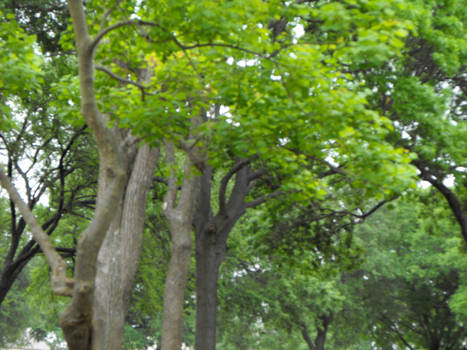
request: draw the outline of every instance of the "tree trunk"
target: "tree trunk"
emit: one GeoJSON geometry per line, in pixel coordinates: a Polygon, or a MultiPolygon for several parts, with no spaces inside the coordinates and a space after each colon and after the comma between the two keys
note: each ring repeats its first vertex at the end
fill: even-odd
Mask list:
{"type": "MultiPolygon", "coordinates": [[[[192,164],[188,156],[186,157],[184,169],[184,180],[181,189],[180,197],[177,204],[177,195],[178,191],[177,178],[174,170],[170,176],[168,187],[164,205],[165,214],[170,225],[172,246],[170,262],[165,284],[163,310],[162,350],[180,350],[183,339],[183,324],[185,292],[191,260],[192,240],[191,236],[193,216],[196,195],[195,195],[198,185],[198,178],[192,174],[192,164]]],[[[175,157],[173,144],[169,143],[166,148],[167,162],[175,168],[175,157]]]]}
{"type": "Polygon", "coordinates": [[[309,335],[309,331],[308,328],[304,322],[299,322],[300,327],[302,336],[307,344],[307,345],[310,350],[325,350],[325,344],[327,333],[329,326],[332,321],[333,317],[332,313],[328,314],[322,314],[316,322],[317,333],[314,342],[312,340],[309,335]]]}
{"type": "Polygon", "coordinates": [[[94,319],[95,331],[93,335],[93,342],[101,349],[107,349],[118,350],[122,348],[126,312],[134,278],[140,258],[146,200],[151,185],[158,152],[145,145],[139,149],[133,165],[125,193],[121,201],[117,212],[108,231],[98,256],[98,268],[96,278],[96,289],[94,297],[94,319]]]}
{"type": "Polygon", "coordinates": [[[32,255],[20,263],[10,264],[12,265],[5,266],[1,273],[0,280],[0,308],[8,293],[16,280],[23,269],[32,258],[35,255],[32,255]]]}
{"type": "Polygon", "coordinates": [[[163,310],[162,350],[180,350],[183,339],[184,299],[190,264],[192,244],[191,239],[191,228],[188,230],[181,228],[177,233],[180,237],[176,241],[172,240],[172,249],[168,272],[165,284],[163,310]]]}
{"type": "Polygon", "coordinates": [[[225,246],[219,246],[216,242],[216,232],[210,232],[209,229],[196,235],[196,326],[196,350],[214,350],[216,346],[216,327],[217,309],[218,301],[217,297],[219,269],[221,264],[225,257],[225,246]]]}
{"type": "Polygon", "coordinates": [[[302,336],[306,343],[309,349],[310,350],[316,350],[314,346],[314,344],[309,334],[308,328],[307,327],[305,323],[300,323],[301,331],[302,336]]]}
{"type": "Polygon", "coordinates": [[[200,192],[193,224],[195,228],[196,246],[196,333],[195,338],[196,350],[214,350],[216,346],[216,329],[217,307],[218,301],[217,297],[219,270],[221,265],[225,258],[228,237],[237,220],[245,213],[247,208],[261,204],[263,200],[257,201],[252,204],[244,201],[250,190],[250,182],[256,178],[248,166],[248,161],[240,159],[227,173],[222,179],[219,194],[219,212],[214,216],[212,212],[211,202],[212,170],[209,165],[205,166],[201,179],[200,192]],[[235,179],[232,191],[228,199],[226,192],[228,183],[235,174],[235,179]]]}

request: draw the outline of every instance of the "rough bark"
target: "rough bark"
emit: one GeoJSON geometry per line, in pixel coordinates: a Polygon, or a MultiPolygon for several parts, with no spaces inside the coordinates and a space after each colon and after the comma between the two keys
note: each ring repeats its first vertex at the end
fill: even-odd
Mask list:
{"type": "MultiPolygon", "coordinates": [[[[0,181],[9,193],[11,199],[18,208],[45,255],[52,270],[52,289],[56,294],[71,295],[72,299],[61,318],[60,322],[69,350],[88,350],[115,349],[109,338],[105,338],[102,329],[110,329],[109,319],[121,322],[125,310],[119,309],[116,317],[103,305],[106,313],[102,319],[96,312],[99,301],[94,301],[96,276],[98,271],[97,258],[104,240],[112,225],[112,233],[124,234],[129,244],[119,251],[122,263],[133,260],[132,255],[137,246],[141,244],[141,237],[131,235],[132,230],[142,231],[144,206],[154,159],[154,155],[146,146],[140,149],[131,178],[128,171],[131,167],[134,148],[130,146],[132,138],[130,134],[117,129],[108,127],[108,120],[98,111],[94,88],[94,51],[107,30],[99,34],[93,42],[88,34],[85,12],[81,0],[69,0],[68,2],[73,24],[78,55],[81,103],[81,112],[89,128],[96,139],[99,155],[98,195],[93,219],[81,236],[77,249],[74,276],[73,280],[66,277],[66,264],[51,243],[50,238],[39,224],[27,204],[23,202],[7,176],[0,170],[0,181]]],[[[106,301],[111,303],[113,297],[119,300],[112,307],[125,306],[137,263],[137,258],[121,275],[120,285],[108,295],[106,301]]],[[[117,280],[101,278],[107,288],[117,280]]],[[[109,244],[117,243],[114,235],[108,235],[109,244]]],[[[103,252],[103,260],[108,263],[109,255],[103,252]]]]}
{"type": "MultiPolygon", "coordinates": [[[[198,182],[198,178],[192,174],[191,168],[192,164],[188,156],[185,161],[184,174],[184,180],[181,189],[180,197],[177,203],[177,194],[178,190],[175,171],[173,171],[169,179],[168,188],[164,203],[165,213],[170,226],[172,247],[168,271],[165,283],[163,311],[162,350],[180,350],[183,339],[183,321],[184,299],[187,280],[190,266],[192,245],[191,230],[194,204],[196,191],[198,182]]],[[[175,160],[173,144],[167,144],[166,151],[168,163],[175,167],[175,160]]]]}
{"type": "Polygon", "coordinates": [[[196,349],[215,349],[216,343],[216,326],[217,308],[218,302],[217,297],[219,269],[225,255],[225,251],[221,245],[216,244],[215,237],[215,233],[204,233],[197,236],[196,243],[196,296],[197,294],[196,305],[197,309],[196,316],[196,349]]]}
{"type": "Polygon", "coordinates": [[[117,350],[122,349],[125,319],[128,303],[132,288],[134,278],[140,257],[147,195],[151,185],[158,154],[158,150],[151,149],[146,145],[139,149],[133,165],[130,171],[129,180],[123,197],[120,201],[118,210],[111,225],[98,255],[98,266],[95,285],[96,289],[94,299],[94,319],[95,331],[93,335],[93,342],[100,349],[110,349],[117,350]]]}
{"type": "Polygon", "coordinates": [[[71,301],[61,318],[60,323],[70,350],[100,349],[97,344],[92,344],[93,325],[94,285],[97,269],[97,257],[103,241],[117,211],[120,200],[127,183],[127,155],[124,151],[122,136],[117,130],[108,128],[108,121],[98,110],[94,87],[94,53],[97,43],[92,41],[88,33],[85,14],[81,0],[69,0],[68,3],[72,19],[78,55],[81,103],[81,111],[86,123],[95,137],[99,153],[99,166],[98,193],[94,217],[88,227],[82,234],[78,246],[74,277],[75,281],[71,301]]]}

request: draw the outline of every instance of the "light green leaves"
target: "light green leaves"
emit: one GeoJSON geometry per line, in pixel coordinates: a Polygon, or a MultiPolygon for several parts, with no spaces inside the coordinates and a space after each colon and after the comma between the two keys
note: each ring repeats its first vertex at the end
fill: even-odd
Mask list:
{"type": "MultiPolygon", "coordinates": [[[[40,67],[40,58],[34,53],[34,44],[35,38],[30,36],[25,35],[15,20],[13,14],[6,14],[4,18],[0,21],[0,130],[4,130],[13,126],[11,119],[11,114],[13,113],[14,97],[25,96],[31,90],[37,89],[38,84],[41,80],[40,67]]],[[[4,15],[0,11],[0,18],[4,15]]]]}

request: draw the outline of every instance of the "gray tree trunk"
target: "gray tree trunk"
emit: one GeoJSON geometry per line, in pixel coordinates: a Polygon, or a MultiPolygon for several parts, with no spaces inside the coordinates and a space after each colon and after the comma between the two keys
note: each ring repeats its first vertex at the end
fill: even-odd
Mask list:
{"type": "Polygon", "coordinates": [[[110,349],[117,350],[122,349],[125,319],[128,303],[132,288],[134,278],[140,257],[147,195],[151,185],[157,159],[158,151],[144,145],[139,149],[129,176],[129,180],[124,194],[121,200],[117,211],[98,255],[98,266],[95,284],[96,288],[94,298],[94,325],[93,342],[101,349],[110,349]]]}
{"type": "MultiPolygon", "coordinates": [[[[180,350],[183,339],[183,328],[184,302],[185,292],[191,260],[192,240],[191,236],[192,226],[192,219],[196,197],[195,195],[199,182],[197,177],[192,174],[192,164],[188,156],[186,157],[184,169],[184,180],[181,189],[179,198],[177,202],[178,187],[176,181],[176,175],[174,170],[169,179],[169,183],[164,205],[165,214],[170,225],[172,246],[171,255],[168,272],[165,283],[163,311],[162,350],[180,350]]],[[[175,160],[173,144],[168,144],[166,148],[167,159],[168,163],[175,167],[175,160]]]]}

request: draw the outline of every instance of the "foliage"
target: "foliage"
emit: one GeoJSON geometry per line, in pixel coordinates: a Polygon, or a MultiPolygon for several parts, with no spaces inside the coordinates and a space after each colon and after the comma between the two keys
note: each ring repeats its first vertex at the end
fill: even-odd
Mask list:
{"type": "MultiPolygon", "coordinates": [[[[391,127],[387,119],[367,108],[368,89],[342,68],[345,60],[360,62],[370,56],[379,62],[370,62],[377,65],[393,56],[399,55],[402,41],[407,34],[408,21],[394,21],[392,10],[382,10],[403,7],[402,3],[395,1],[372,1],[367,4],[356,3],[351,10],[336,4],[323,4],[315,8],[306,3],[286,6],[277,1],[234,1],[213,5],[210,1],[195,6],[190,2],[165,2],[163,6],[148,1],[137,7],[129,2],[120,2],[108,19],[108,26],[130,18],[135,18],[134,26],[120,26],[106,35],[96,55],[97,64],[105,69],[97,72],[96,85],[102,109],[122,127],[128,127],[152,144],[158,145],[162,138],[184,139],[200,114],[205,116],[197,132],[199,139],[197,144],[209,154],[209,161],[218,167],[233,155],[260,155],[272,170],[281,173],[282,187],[286,190],[299,191],[307,197],[326,192],[327,181],[317,178],[315,169],[303,170],[305,158],[314,159],[317,164],[327,157],[339,164],[344,164],[353,186],[359,188],[362,196],[387,196],[406,187],[414,173],[407,165],[410,159],[409,153],[392,147],[381,140],[391,127]],[[323,22],[322,30],[338,30],[347,32],[346,37],[333,37],[323,43],[320,39],[322,32],[307,31],[302,37],[295,33],[296,29],[315,21],[323,22]],[[343,23],[357,23],[334,29],[330,23],[335,16],[347,18],[343,23]],[[287,25],[282,32],[276,33],[270,27],[280,19],[287,25]],[[148,81],[141,81],[141,74],[146,68],[154,71],[148,81]],[[114,79],[115,75],[125,78],[127,83],[114,79]],[[128,40],[118,40],[123,34],[128,40]]],[[[91,31],[96,34],[100,29],[103,8],[90,6],[91,31]]]]}
{"type": "MultiPolygon", "coordinates": [[[[394,333],[426,309],[430,328],[448,325],[459,341],[464,335],[459,322],[466,322],[465,257],[444,207],[429,194],[396,203],[394,209],[377,215],[358,230],[356,247],[352,242],[354,224],[366,218],[373,208],[414,186],[415,164],[421,177],[441,184],[452,175],[456,184],[448,190],[465,201],[466,124],[465,117],[466,7],[456,1],[345,0],[341,1],[197,1],[109,1],[86,1],[90,32],[95,37],[110,25],[96,52],[96,89],[100,111],[109,116],[111,125],[126,128],[154,146],[171,139],[186,153],[197,148],[217,173],[225,171],[240,157],[254,159],[255,170],[267,172],[247,201],[278,189],[287,195],[250,215],[229,244],[229,258],[222,272],[221,307],[221,347],[272,349],[281,346],[299,349],[304,344],[300,332],[307,324],[310,337],[316,335],[322,315],[337,315],[329,335],[336,349],[352,336],[358,349],[369,348],[369,343],[429,345],[426,335],[407,330],[400,334],[394,333]],[[363,258],[361,269],[343,273],[341,286],[334,272],[354,267],[363,258]],[[186,144],[188,134],[196,136],[195,144],[186,144]]],[[[11,160],[35,159],[44,172],[25,177],[46,186],[51,207],[37,207],[34,212],[44,221],[67,202],[70,206],[54,237],[54,243],[70,249],[75,246],[75,233],[84,227],[94,204],[96,156],[84,130],[78,107],[80,100],[75,59],[68,57],[44,58],[38,51],[53,53],[74,49],[72,27],[67,28],[68,15],[62,2],[49,0],[44,7],[32,0],[18,4],[8,0],[0,21],[0,130],[11,160]],[[59,155],[68,149],[70,157],[62,157],[60,176],[53,176],[59,155]],[[67,148],[75,134],[85,141],[67,148]]],[[[126,347],[142,349],[160,335],[161,292],[168,258],[167,228],[157,199],[148,209],[148,230],[126,327],[126,347]]],[[[18,321],[14,326],[18,333],[24,319],[15,316],[30,309],[22,301],[23,297],[45,317],[36,326],[37,334],[56,330],[54,319],[62,307],[62,300],[53,298],[44,283],[49,271],[39,260],[30,270],[29,297],[19,293],[29,281],[24,275],[6,301],[1,318],[18,321]]],[[[187,300],[187,340],[192,342],[192,279],[187,300]]],[[[2,226],[0,246],[2,261],[9,246],[2,226]]],[[[8,222],[7,204],[1,201],[0,223],[8,222]]]]}
{"type": "Polygon", "coordinates": [[[24,96],[31,90],[35,90],[41,80],[40,67],[40,59],[34,53],[35,37],[26,35],[15,20],[15,16],[9,13],[4,14],[0,9],[0,48],[0,131],[5,131],[13,126],[12,121],[11,96],[24,96]]]}
{"type": "Polygon", "coordinates": [[[451,307],[451,299],[455,305],[462,291],[459,287],[465,273],[466,255],[458,249],[461,244],[460,238],[455,236],[455,227],[449,215],[449,210],[445,207],[436,193],[424,193],[420,198],[414,197],[396,202],[393,208],[377,213],[357,229],[356,237],[365,250],[365,261],[359,269],[343,275],[343,293],[349,296],[348,306],[344,308],[334,334],[335,345],[342,344],[345,349],[349,343],[348,333],[344,332],[340,335],[340,329],[352,328],[354,333],[366,334],[366,338],[374,341],[380,349],[392,349],[393,344],[401,348],[408,346],[414,348],[434,348],[435,344],[437,349],[462,349],[467,335],[462,323],[455,314],[456,309],[451,307]],[[419,204],[420,199],[429,203],[427,208],[419,204]]]}
{"type": "Polygon", "coordinates": [[[29,305],[25,301],[23,292],[28,282],[26,273],[19,276],[18,280],[13,289],[9,294],[2,305],[0,316],[0,346],[4,347],[5,346],[20,341],[24,331],[29,323],[28,315],[30,315],[32,311],[29,305]]]}
{"type": "MultiPolygon", "coordinates": [[[[313,339],[317,337],[318,329],[324,327],[323,322],[329,323],[335,313],[341,310],[344,298],[338,287],[337,272],[341,268],[339,263],[330,261],[319,261],[317,256],[321,255],[319,251],[302,251],[286,260],[278,255],[285,254],[279,250],[262,252],[255,243],[255,238],[261,241],[263,234],[271,229],[268,225],[260,226],[255,221],[255,215],[248,215],[233,232],[229,246],[227,259],[221,273],[219,330],[220,334],[219,349],[247,349],[254,344],[257,349],[278,349],[285,348],[308,349],[302,333],[313,339]],[[243,235],[245,231],[256,232],[251,235],[243,235]]],[[[294,235],[293,228],[289,228],[288,234],[294,235]]],[[[281,245],[287,246],[287,243],[275,242],[281,245]]]]}

